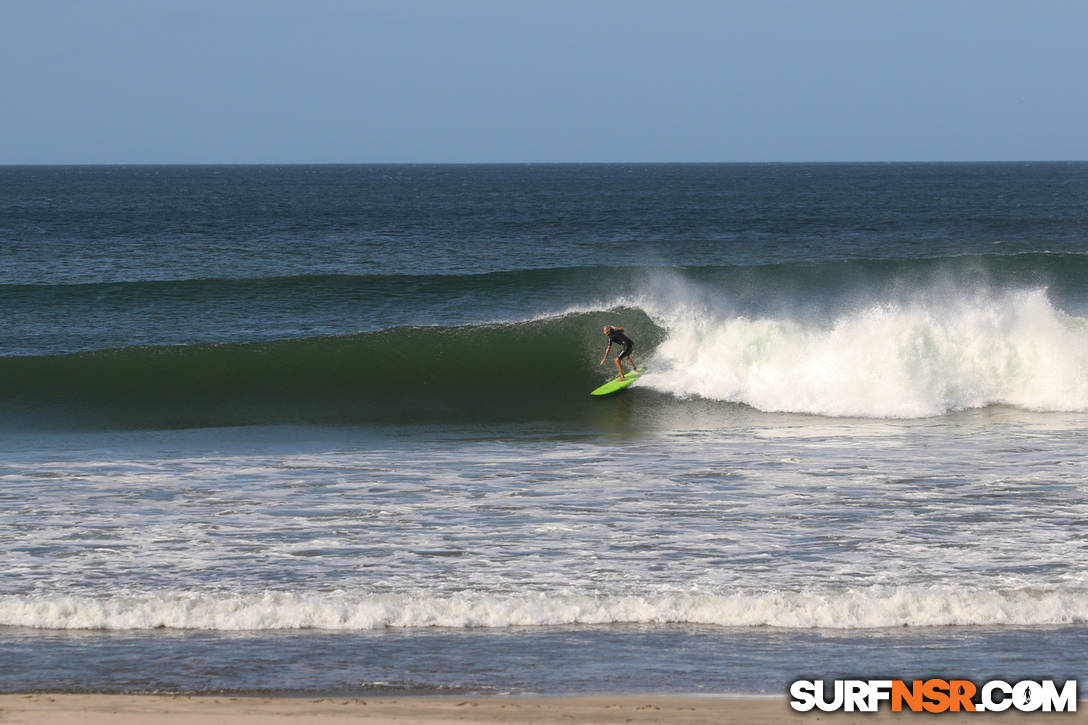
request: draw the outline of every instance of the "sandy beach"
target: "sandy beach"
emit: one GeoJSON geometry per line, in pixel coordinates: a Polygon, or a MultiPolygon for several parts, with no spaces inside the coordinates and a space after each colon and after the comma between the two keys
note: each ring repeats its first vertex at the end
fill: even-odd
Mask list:
{"type": "MultiPolygon", "coordinates": [[[[178,725],[193,725],[304,722],[320,725],[345,722],[394,723],[405,725],[426,725],[454,722],[503,723],[669,723],[675,725],[707,723],[761,725],[833,721],[837,723],[869,723],[934,716],[883,711],[877,714],[839,713],[793,713],[784,699],[647,696],[606,696],[553,698],[335,698],[200,697],[151,695],[16,694],[0,696],[0,723],[119,725],[154,722],[178,725]]],[[[943,714],[941,724],[1000,722],[1005,723],[1088,722],[1087,709],[1073,714],[1035,713],[980,714],[976,713],[943,714]]]]}

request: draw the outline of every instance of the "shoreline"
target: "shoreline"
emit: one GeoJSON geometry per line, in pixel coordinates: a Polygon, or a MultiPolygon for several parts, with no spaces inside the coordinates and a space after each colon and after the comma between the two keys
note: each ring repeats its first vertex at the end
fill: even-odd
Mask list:
{"type": "MultiPolygon", "coordinates": [[[[124,725],[151,722],[178,725],[246,724],[300,722],[329,725],[350,721],[385,724],[428,725],[457,722],[498,723],[650,723],[752,725],[801,723],[829,720],[839,723],[864,723],[933,717],[928,714],[898,713],[882,710],[878,713],[798,713],[790,709],[785,696],[649,695],[627,694],[562,697],[269,697],[138,694],[32,694],[0,694],[0,722],[48,725],[79,722],[88,725],[124,725]]],[[[945,713],[939,720],[943,724],[996,722],[1007,723],[1088,722],[1088,706],[1075,713],[945,713]]]]}

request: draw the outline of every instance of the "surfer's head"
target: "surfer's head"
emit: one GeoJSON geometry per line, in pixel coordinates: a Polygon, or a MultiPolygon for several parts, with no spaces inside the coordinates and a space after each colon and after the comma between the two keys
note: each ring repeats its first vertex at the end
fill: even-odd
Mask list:
{"type": "Polygon", "coordinates": [[[613,327],[606,325],[604,326],[603,327],[603,334],[608,335],[613,327]]]}

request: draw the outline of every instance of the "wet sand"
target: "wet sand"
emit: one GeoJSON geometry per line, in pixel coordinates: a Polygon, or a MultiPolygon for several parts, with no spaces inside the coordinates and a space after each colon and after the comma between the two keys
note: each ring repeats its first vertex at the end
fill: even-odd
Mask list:
{"type": "Polygon", "coordinates": [[[433,725],[455,722],[498,723],[643,723],[751,725],[828,722],[857,724],[936,718],[943,725],[963,723],[1088,723],[1088,706],[1075,713],[948,713],[940,716],[882,711],[878,714],[852,713],[793,712],[784,698],[733,698],[629,695],[581,697],[515,698],[292,698],[162,695],[0,694],[0,723],[115,725],[166,723],[170,725],[207,725],[303,722],[324,725],[352,722],[433,725]]]}

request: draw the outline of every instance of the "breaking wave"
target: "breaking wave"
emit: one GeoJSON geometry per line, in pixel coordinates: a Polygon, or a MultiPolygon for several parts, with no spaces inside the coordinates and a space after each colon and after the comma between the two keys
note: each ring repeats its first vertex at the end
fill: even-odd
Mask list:
{"type": "MultiPolygon", "coordinates": [[[[603,322],[624,325],[636,341],[635,359],[650,371],[624,399],[643,420],[698,399],[728,412],[742,405],[759,411],[876,418],[924,417],[996,405],[1051,412],[1088,410],[1088,306],[1083,282],[1088,256],[1033,254],[1021,256],[932,260],[864,260],[744,267],[575,269],[369,281],[332,277],[257,281],[235,288],[223,281],[192,282],[197,298],[205,285],[241,308],[253,285],[270,287],[299,305],[328,296],[333,308],[380,301],[405,284],[431,300],[416,312],[428,319],[449,300],[500,319],[517,299],[541,313],[512,315],[514,320],[433,325],[399,324],[351,334],[281,339],[131,346],[69,353],[0,357],[0,427],[164,428],[287,423],[354,424],[464,422],[587,421],[613,402],[589,400],[586,393],[615,371],[599,364],[603,322]]],[[[133,305],[175,283],[140,283],[121,293],[133,305]]],[[[77,286],[55,294],[100,294],[77,286]]],[[[7,291],[21,300],[29,288],[7,291]]]]}

